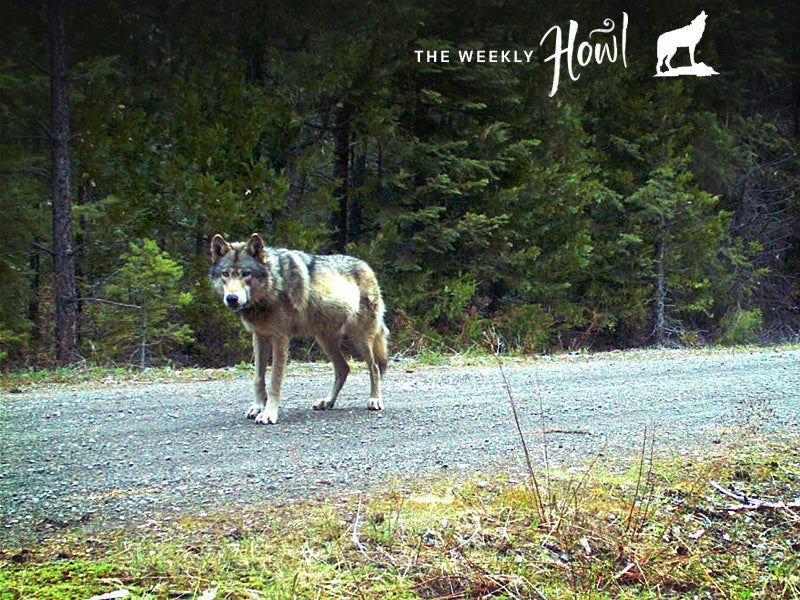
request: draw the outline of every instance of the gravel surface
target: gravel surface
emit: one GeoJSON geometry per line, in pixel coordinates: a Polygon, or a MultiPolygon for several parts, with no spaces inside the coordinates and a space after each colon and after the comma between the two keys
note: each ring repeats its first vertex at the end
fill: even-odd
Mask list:
{"type": "MultiPolygon", "coordinates": [[[[329,366],[289,365],[278,425],[258,426],[243,417],[251,394],[251,382],[243,377],[178,383],[113,383],[82,386],[42,386],[2,397],[0,435],[0,543],[14,545],[68,527],[95,529],[125,525],[137,526],[165,516],[223,510],[253,502],[272,505],[294,500],[359,491],[400,479],[502,470],[522,474],[523,456],[501,372],[496,366],[422,369],[393,364],[384,382],[385,411],[378,413],[365,410],[369,378],[364,370],[353,372],[334,411],[312,412],[310,403],[326,394],[332,376],[329,366]]],[[[742,422],[764,417],[766,429],[797,430],[800,425],[800,350],[769,350],[705,353],[663,352],[560,357],[504,367],[536,467],[542,467],[542,430],[547,431],[547,452],[550,466],[578,466],[599,454],[612,458],[634,458],[646,431],[655,432],[656,455],[693,451],[728,442],[742,422]]]]}

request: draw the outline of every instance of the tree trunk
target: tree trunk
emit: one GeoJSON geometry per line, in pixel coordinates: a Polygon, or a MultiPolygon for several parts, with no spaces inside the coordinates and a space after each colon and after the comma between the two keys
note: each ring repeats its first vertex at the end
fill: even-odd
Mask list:
{"type": "Polygon", "coordinates": [[[32,247],[29,254],[29,268],[31,275],[31,280],[30,285],[31,295],[28,304],[27,317],[32,326],[30,337],[32,347],[38,349],[41,336],[40,333],[40,304],[39,300],[40,294],[40,285],[41,277],[39,249],[32,247]]]}
{"type": "Polygon", "coordinates": [[[667,293],[665,277],[666,239],[667,227],[665,218],[662,216],[660,222],[659,230],[655,248],[655,256],[656,270],[654,282],[655,293],[653,315],[653,330],[652,335],[657,345],[662,346],[667,345],[666,320],[666,305],[667,293]]]}
{"type": "Polygon", "coordinates": [[[143,319],[139,353],[140,355],[139,367],[141,372],[146,371],[147,361],[147,349],[148,327],[148,312],[143,307],[143,319]]]}
{"type": "Polygon", "coordinates": [[[345,252],[348,239],[349,170],[351,149],[350,145],[351,137],[351,124],[353,112],[351,107],[347,103],[343,103],[338,109],[336,118],[335,133],[334,164],[333,175],[337,183],[335,194],[339,202],[339,207],[335,225],[336,229],[334,236],[334,249],[338,252],[345,252]]]}
{"type": "MultiPolygon", "coordinates": [[[[362,189],[366,182],[367,160],[367,153],[368,149],[366,140],[355,147],[351,153],[352,175],[352,189],[357,190],[362,189]]],[[[359,239],[362,233],[363,219],[363,208],[361,198],[361,194],[354,194],[351,189],[349,196],[348,213],[348,240],[351,241],[359,239]]]]}
{"type": "Polygon", "coordinates": [[[50,50],[52,166],[53,253],[55,284],[55,322],[56,360],[61,363],[68,363],[78,358],[76,289],[70,190],[69,115],[68,80],[66,60],[66,29],[64,9],[64,0],[48,0],[50,50]]]}

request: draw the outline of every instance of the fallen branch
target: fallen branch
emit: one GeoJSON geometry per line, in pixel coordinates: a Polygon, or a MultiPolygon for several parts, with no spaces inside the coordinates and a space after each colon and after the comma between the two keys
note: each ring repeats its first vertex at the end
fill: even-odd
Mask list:
{"type": "Polygon", "coordinates": [[[733,505],[720,509],[730,512],[737,512],[741,511],[767,509],[776,510],[800,508],[800,500],[790,501],[791,502],[762,500],[757,498],[750,498],[746,494],[734,491],[721,485],[713,480],[709,480],[709,484],[716,490],[726,496],[739,502],[740,504],[733,505]]]}
{"type": "Polygon", "coordinates": [[[541,429],[537,430],[530,430],[525,433],[533,435],[549,435],[553,434],[572,435],[584,435],[591,436],[595,435],[591,432],[586,430],[568,429],[541,429]]]}

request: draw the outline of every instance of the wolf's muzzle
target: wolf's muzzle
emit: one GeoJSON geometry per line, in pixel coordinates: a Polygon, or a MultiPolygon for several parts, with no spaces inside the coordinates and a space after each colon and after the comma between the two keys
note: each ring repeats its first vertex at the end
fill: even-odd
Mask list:
{"type": "Polygon", "coordinates": [[[236,310],[243,308],[246,303],[239,295],[235,294],[229,294],[225,296],[224,301],[225,305],[229,308],[236,310]]]}

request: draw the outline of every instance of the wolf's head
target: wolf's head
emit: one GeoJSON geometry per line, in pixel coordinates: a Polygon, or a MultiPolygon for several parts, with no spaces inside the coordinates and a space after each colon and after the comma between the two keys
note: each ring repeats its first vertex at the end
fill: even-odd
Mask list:
{"type": "Polygon", "coordinates": [[[704,10],[694,19],[693,18],[692,24],[695,25],[705,24],[707,17],[707,15],[704,10]]]}
{"type": "Polygon", "coordinates": [[[219,233],[212,238],[210,247],[212,263],[210,275],[214,290],[221,295],[226,306],[238,312],[263,297],[268,275],[265,263],[265,249],[264,242],[258,234],[253,234],[248,242],[239,242],[229,243],[219,233]]]}

